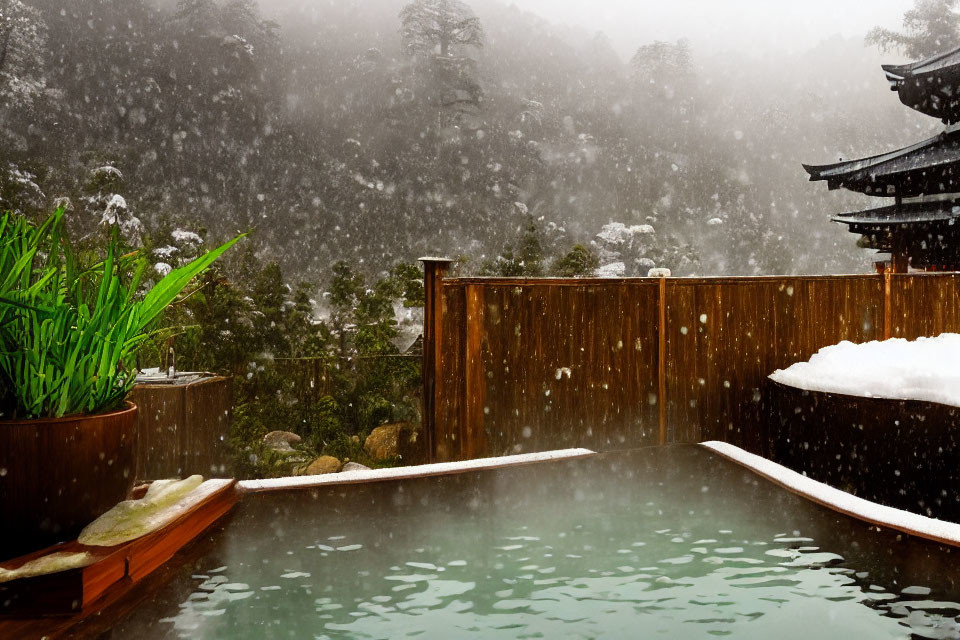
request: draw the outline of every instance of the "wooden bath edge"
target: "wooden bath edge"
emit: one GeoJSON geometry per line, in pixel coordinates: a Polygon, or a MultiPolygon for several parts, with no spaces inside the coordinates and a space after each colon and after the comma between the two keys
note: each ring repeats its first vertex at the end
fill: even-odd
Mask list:
{"type": "Polygon", "coordinates": [[[433,477],[459,474],[477,471],[556,461],[590,457],[597,455],[594,451],[582,447],[562,450],[505,456],[454,462],[438,463],[414,466],[351,471],[321,475],[277,478],[262,480],[247,480],[238,482],[236,486],[239,493],[257,493],[307,489],[333,486],[359,484],[394,480],[433,477]]]}
{"type": "Polygon", "coordinates": [[[724,442],[711,441],[699,444],[724,458],[746,468],[761,477],[801,497],[844,515],[881,527],[892,529],[920,538],[955,547],[960,547],[960,524],[931,518],[907,511],[886,506],[860,498],[803,475],[777,463],[724,442]]]}

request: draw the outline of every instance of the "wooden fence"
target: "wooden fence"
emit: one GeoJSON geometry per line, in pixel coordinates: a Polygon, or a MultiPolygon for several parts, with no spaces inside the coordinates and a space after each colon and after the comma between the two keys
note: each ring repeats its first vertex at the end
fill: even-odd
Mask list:
{"type": "Polygon", "coordinates": [[[861,342],[892,337],[912,338],[960,330],[960,274],[935,274],[780,277],[633,279],[445,279],[446,264],[427,261],[427,300],[424,361],[425,429],[436,462],[578,446],[606,450],[664,443],[723,440],[764,455],[769,439],[764,398],[768,374],[809,357],[820,348],[844,340],[861,342]]]}

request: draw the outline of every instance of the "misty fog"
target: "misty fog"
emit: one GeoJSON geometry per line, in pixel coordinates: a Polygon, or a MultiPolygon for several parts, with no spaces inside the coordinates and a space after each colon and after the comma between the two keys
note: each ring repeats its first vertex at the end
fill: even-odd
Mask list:
{"type": "Polygon", "coordinates": [[[462,273],[498,273],[498,265],[535,247],[545,272],[575,245],[583,245],[603,263],[624,264],[608,275],[645,275],[651,266],[669,268],[677,275],[842,273],[867,271],[875,257],[829,217],[865,204],[859,195],[828,193],[823,185],[809,183],[800,162],[823,163],[896,149],[936,131],[939,124],[902,106],[888,88],[879,65],[904,59],[865,45],[863,34],[876,25],[897,27],[906,2],[873,2],[869,8],[814,2],[789,7],[756,2],[621,6],[617,3],[569,3],[470,1],[482,38],[453,52],[457,67],[441,69],[413,50],[400,29],[405,0],[237,0],[136,0],[125,2],[30,0],[27,19],[36,23],[37,52],[19,59],[21,86],[13,85],[0,111],[0,205],[29,212],[49,210],[55,202],[69,202],[75,228],[93,227],[117,194],[149,244],[177,226],[219,238],[252,228],[255,247],[299,277],[323,280],[333,262],[344,258],[372,275],[427,253],[459,258],[462,273]],[[115,167],[117,179],[104,180],[103,167],[115,167]],[[796,37],[777,37],[793,21],[796,37]]]}

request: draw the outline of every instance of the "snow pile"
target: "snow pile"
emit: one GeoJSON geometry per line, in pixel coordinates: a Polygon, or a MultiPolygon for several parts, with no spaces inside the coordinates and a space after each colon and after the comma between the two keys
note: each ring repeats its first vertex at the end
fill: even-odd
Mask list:
{"type": "Polygon", "coordinates": [[[163,247],[157,248],[153,251],[155,255],[161,258],[169,258],[178,251],[177,247],[169,245],[163,247]]]}
{"type": "Polygon", "coordinates": [[[134,245],[139,245],[144,231],[144,227],[140,219],[133,215],[125,198],[117,193],[108,195],[97,195],[87,198],[88,205],[100,214],[100,225],[107,226],[117,226],[124,238],[134,245]]]}
{"type": "Polygon", "coordinates": [[[626,270],[626,266],[624,262],[613,262],[615,263],[606,264],[596,269],[595,276],[599,278],[619,278],[624,277],[626,270]]]}
{"type": "Polygon", "coordinates": [[[8,179],[22,189],[31,194],[43,198],[44,194],[36,182],[36,176],[28,171],[23,171],[11,164],[8,173],[8,179]]]}
{"type": "Polygon", "coordinates": [[[648,224],[644,224],[628,226],[619,222],[610,222],[602,227],[600,231],[590,243],[597,256],[601,266],[596,273],[597,277],[618,277],[631,276],[644,273],[657,264],[648,256],[655,242],[656,234],[654,227],[648,224]]]}
{"type": "Polygon", "coordinates": [[[822,349],[807,362],[797,363],[784,370],[778,370],[769,377],[776,382],[801,389],[863,397],[918,400],[960,406],[960,334],[943,334],[939,337],[920,338],[915,341],[895,339],[857,344],[846,341],[822,349]]]}
{"type": "Polygon", "coordinates": [[[13,580],[50,574],[89,566],[97,559],[88,552],[55,552],[34,559],[13,570],[5,569],[0,566],[0,583],[8,582],[13,580]]]}
{"type": "Polygon", "coordinates": [[[177,229],[170,233],[175,242],[180,243],[192,243],[200,245],[204,242],[197,233],[181,229],[177,229]]]}
{"type": "Polygon", "coordinates": [[[161,480],[153,482],[142,499],[121,502],[83,529],[78,539],[81,544],[91,546],[113,546],[130,541],[157,530],[170,523],[186,509],[197,503],[196,499],[201,492],[205,496],[208,492],[202,491],[204,483],[201,476],[195,475],[182,480],[161,480]]]}
{"type": "Polygon", "coordinates": [[[102,215],[101,224],[106,225],[119,224],[121,220],[121,216],[127,212],[128,206],[125,199],[118,194],[112,194],[109,199],[102,215]]]}
{"type": "Polygon", "coordinates": [[[622,223],[616,222],[605,224],[596,237],[601,241],[612,244],[626,244],[632,241],[636,235],[652,235],[656,232],[653,227],[647,224],[628,226],[622,223]]]}
{"type": "Polygon", "coordinates": [[[123,174],[118,168],[111,165],[106,165],[93,169],[91,172],[91,177],[103,180],[116,180],[123,181],[123,174]]]}

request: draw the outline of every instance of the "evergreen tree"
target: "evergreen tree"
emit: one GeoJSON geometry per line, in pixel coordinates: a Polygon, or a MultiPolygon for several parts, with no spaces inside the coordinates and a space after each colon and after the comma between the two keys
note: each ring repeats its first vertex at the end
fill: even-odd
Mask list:
{"type": "Polygon", "coordinates": [[[482,48],[484,39],[482,25],[469,6],[459,0],[415,0],[400,11],[401,33],[406,50],[412,55],[432,55],[437,54],[445,58],[461,55],[468,48],[482,48]]]}
{"type": "Polygon", "coordinates": [[[914,0],[914,6],[904,14],[903,31],[898,32],[877,26],[867,34],[866,43],[877,46],[884,51],[896,50],[915,60],[924,59],[960,46],[960,16],[958,12],[959,0],[914,0]]]}
{"type": "Polygon", "coordinates": [[[532,277],[538,277],[543,275],[543,262],[544,258],[540,232],[532,217],[528,217],[528,221],[526,227],[519,243],[518,256],[524,269],[524,275],[532,277]]]}
{"type": "Polygon", "coordinates": [[[639,47],[630,62],[638,104],[638,114],[643,128],[660,147],[684,147],[692,142],[691,129],[696,113],[697,84],[691,61],[690,45],[683,39],[674,43],[658,41],[639,47]]]}
{"type": "Polygon", "coordinates": [[[494,260],[484,262],[480,269],[480,275],[490,277],[540,277],[544,274],[543,264],[544,258],[541,237],[542,233],[531,216],[527,214],[527,219],[516,247],[508,246],[494,260]]]}
{"type": "Polygon", "coordinates": [[[47,39],[46,26],[39,11],[18,0],[0,0],[0,110],[10,109],[20,111],[29,111],[33,106],[34,102],[42,96],[46,85],[43,74],[45,65],[43,57],[47,39]]]}
{"type": "Polygon", "coordinates": [[[565,255],[554,264],[552,271],[553,275],[564,278],[587,276],[592,275],[599,266],[599,259],[594,253],[582,245],[577,244],[565,255]]]}
{"type": "Polygon", "coordinates": [[[471,55],[483,47],[484,35],[481,23],[468,6],[459,0],[415,0],[400,11],[401,36],[405,51],[416,62],[421,81],[421,91],[438,110],[437,134],[447,127],[464,125],[471,130],[477,128],[476,116],[483,93],[477,80],[476,64],[471,55]]]}

